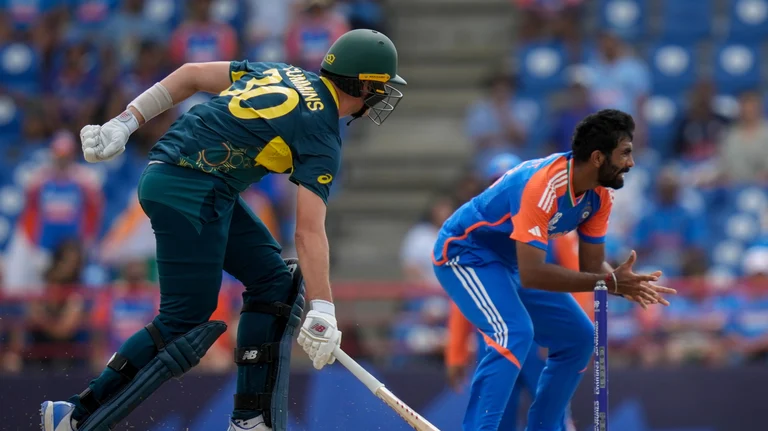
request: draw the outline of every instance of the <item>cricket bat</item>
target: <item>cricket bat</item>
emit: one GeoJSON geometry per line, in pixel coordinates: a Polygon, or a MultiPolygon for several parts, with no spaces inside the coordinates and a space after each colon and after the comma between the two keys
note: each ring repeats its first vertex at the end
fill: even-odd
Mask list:
{"type": "Polygon", "coordinates": [[[379,381],[343,351],[339,346],[334,351],[334,355],[339,362],[345,367],[375,395],[382,400],[391,408],[396,412],[411,426],[418,431],[441,431],[412,409],[385,387],[385,385],[379,381]]]}

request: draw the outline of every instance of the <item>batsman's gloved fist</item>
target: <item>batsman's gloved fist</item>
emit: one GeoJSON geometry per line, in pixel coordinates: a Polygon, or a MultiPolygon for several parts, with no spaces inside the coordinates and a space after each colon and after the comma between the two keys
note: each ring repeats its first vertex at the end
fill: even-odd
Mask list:
{"type": "Polygon", "coordinates": [[[341,341],[341,333],[337,328],[337,324],[335,316],[335,308],[333,304],[327,301],[321,300],[311,300],[312,310],[308,312],[298,338],[298,342],[313,362],[313,366],[320,371],[324,366],[334,363],[336,358],[333,354],[336,347],[340,345],[341,341]]]}
{"type": "Polygon", "coordinates": [[[83,153],[86,161],[92,163],[100,162],[110,160],[124,152],[129,137],[139,126],[138,120],[130,111],[126,110],[123,113],[101,126],[95,125],[87,125],[82,128],[80,134],[83,153]]]}

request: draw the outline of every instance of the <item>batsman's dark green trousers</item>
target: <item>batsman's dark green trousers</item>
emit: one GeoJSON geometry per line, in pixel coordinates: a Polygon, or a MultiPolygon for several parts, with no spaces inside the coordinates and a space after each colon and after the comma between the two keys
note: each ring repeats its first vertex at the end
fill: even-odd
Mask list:
{"type": "MultiPolygon", "coordinates": [[[[291,275],[280,254],[281,248],[265,226],[239,197],[239,193],[217,177],[197,170],[161,163],[148,165],[140,180],[138,192],[141,206],[149,218],[156,237],[156,251],[161,299],[159,313],[153,322],[167,341],[185,333],[208,320],[216,308],[224,270],[238,279],[245,287],[242,300],[260,302],[288,302],[291,295],[291,275]]],[[[275,316],[258,313],[243,313],[240,318],[237,341],[238,347],[258,346],[279,339],[279,326],[275,316]]],[[[155,345],[146,330],[140,330],[125,342],[118,352],[139,369],[144,366],[156,355],[155,345]]],[[[265,365],[238,366],[238,394],[249,395],[265,392],[267,369],[265,365]]],[[[91,382],[90,387],[97,399],[106,399],[125,384],[122,377],[110,368],[106,368],[99,377],[91,382]]],[[[75,395],[72,399],[77,406],[75,420],[86,414],[75,395]]],[[[253,411],[235,411],[234,418],[248,418],[254,415],[253,411]]]]}

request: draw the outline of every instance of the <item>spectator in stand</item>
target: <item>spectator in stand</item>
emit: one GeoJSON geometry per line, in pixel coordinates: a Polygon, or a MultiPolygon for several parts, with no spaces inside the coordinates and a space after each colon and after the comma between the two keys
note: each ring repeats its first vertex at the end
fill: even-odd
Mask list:
{"type": "Polygon", "coordinates": [[[99,55],[94,45],[84,41],[77,41],[67,44],[54,58],[54,62],[46,93],[47,95],[45,105],[48,110],[46,114],[52,126],[64,128],[73,131],[79,131],[83,124],[88,124],[94,117],[104,95],[101,80],[99,60],[99,55]]]}
{"type": "MultiPolygon", "coordinates": [[[[651,81],[647,65],[640,59],[632,55],[628,47],[618,36],[608,32],[604,32],[598,38],[598,52],[587,63],[591,75],[589,83],[591,102],[596,109],[602,109],[607,108],[618,109],[633,115],[636,123],[642,120],[641,109],[651,89],[651,81]]],[[[636,128],[635,141],[639,141],[637,132],[643,128],[636,128]]]]}
{"type": "Polygon", "coordinates": [[[682,205],[679,194],[680,185],[678,172],[672,167],[665,167],[656,179],[655,202],[648,203],[635,229],[634,240],[638,258],[648,265],[660,268],[666,276],[680,276],[684,263],[690,260],[706,260],[704,249],[707,231],[703,215],[694,213],[682,205]]]}
{"type": "Polygon", "coordinates": [[[677,130],[673,154],[677,158],[690,162],[704,162],[716,156],[718,152],[718,146],[729,123],[729,119],[715,112],[713,99],[715,94],[715,88],[711,82],[701,81],[696,84],[689,94],[688,109],[677,130]]]}
{"type": "Polygon", "coordinates": [[[734,353],[735,358],[750,363],[764,365],[768,364],[768,247],[762,246],[756,246],[746,252],[744,260],[745,283],[741,287],[741,293],[738,307],[734,307],[735,311],[732,315],[726,330],[729,350],[734,353]]]}
{"type": "Polygon", "coordinates": [[[550,152],[565,152],[571,150],[572,138],[573,131],[578,123],[589,114],[597,111],[591,103],[589,99],[589,93],[588,89],[581,80],[574,78],[571,82],[566,95],[567,99],[564,108],[557,114],[553,129],[552,144],[552,148],[550,152]]]}
{"type": "Polygon", "coordinates": [[[69,367],[86,363],[89,354],[88,343],[89,334],[84,324],[86,315],[86,301],[78,290],[85,259],[82,247],[77,240],[69,240],[59,244],[55,250],[51,264],[43,276],[47,284],[43,295],[30,303],[27,316],[27,335],[30,347],[25,355],[25,362],[42,366],[53,371],[62,371],[69,367]]]}
{"type": "Polygon", "coordinates": [[[187,4],[188,10],[188,18],[172,33],[170,47],[170,54],[173,65],[178,66],[187,62],[204,62],[220,60],[229,61],[238,57],[238,37],[231,25],[213,21],[211,14],[211,0],[189,0],[187,4]]]}
{"type": "Polygon", "coordinates": [[[475,155],[475,164],[479,167],[485,167],[493,156],[503,153],[514,153],[524,145],[527,133],[520,119],[516,117],[514,108],[515,98],[515,83],[513,77],[504,73],[497,73],[488,80],[486,85],[487,95],[482,99],[469,107],[465,124],[466,135],[473,144],[475,155]]]}
{"type": "Polygon", "coordinates": [[[108,361],[113,352],[138,330],[145,326],[147,321],[153,318],[159,306],[159,295],[155,285],[148,282],[148,267],[146,261],[137,259],[128,261],[122,266],[121,277],[108,288],[98,294],[92,315],[91,324],[94,329],[92,365],[97,369],[103,368],[103,364],[108,361]]]}
{"type": "Polygon", "coordinates": [[[764,117],[761,96],[757,91],[749,91],[741,94],[738,120],[726,133],[720,146],[721,180],[730,183],[737,183],[741,184],[753,182],[768,183],[768,122],[764,117]]]}
{"type": "Polygon", "coordinates": [[[334,41],[351,28],[345,17],[337,13],[334,8],[335,0],[304,0],[306,9],[292,22],[286,33],[286,62],[310,71],[319,71],[320,65],[328,49],[334,41]]]}
{"type": "MultiPolygon", "coordinates": [[[[135,63],[136,61],[146,49],[147,42],[162,43],[168,36],[167,28],[147,19],[144,13],[145,5],[145,0],[125,0],[120,10],[110,17],[108,24],[109,32],[105,34],[112,48],[116,53],[116,58],[123,67],[129,66],[135,63]]],[[[138,74],[143,72],[140,62],[137,68],[138,74]]]]}
{"type": "Polygon", "coordinates": [[[711,366],[723,365],[727,359],[725,342],[722,335],[731,312],[729,301],[714,295],[704,277],[699,277],[685,280],[683,290],[685,294],[680,296],[668,307],[662,309],[661,328],[665,341],[665,360],[671,365],[686,365],[691,364],[711,366]]]}
{"type": "Polygon", "coordinates": [[[66,132],[59,132],[54,138],[51,144],[51,163],[42,165],[30,175],[31,181],[25,188],[26,202],[18,223],[14,238],[9,246],[5,285],[8,290],[31,289],[42,284],[42,268],[46,266],[50,255],[65,241],[76,239],[84,244],[86,250],[95,243],[101,221],[103,199],[98,180],[90,169],[75,163],[75,158],[79,153],[74,136],[66,132]]]}
{"type": "Polygon", "coordinates": [[[431,259],[431,251],[434,246],[440,227],[456,208],[454,200],[446,196],[440,196],[429,205],[429,209],[419,222],[410,228],[403,239],[400,252],[400,261],[405,280],[409,282],[422,284],[428,287],[438,288],[439,286],[435,276],[431,259]]]}

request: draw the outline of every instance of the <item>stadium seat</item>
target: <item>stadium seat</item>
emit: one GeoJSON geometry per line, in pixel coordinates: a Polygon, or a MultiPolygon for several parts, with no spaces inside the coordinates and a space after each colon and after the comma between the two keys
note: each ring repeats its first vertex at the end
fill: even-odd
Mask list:
{"type": "Polygon", "coordinates": [[[659,94],[649,96],[643,107],[643,111],[646,119],[647,119],[649,146],[657,151],[663,157],[670,153],[676,131],[676,127],[681,115],[682,102],[680,98],[659,94]]]}
{"type": "Polygon", "coordinates": [[[738,241],[732,240],[725,240],[716,245],[712,253],[712,260],[716,265],[735,269],[739,267],[741,258],[744,251],[744,245],[738,241]]]}
{"type": "Polygon", "coordinates": [[[660,94],[665,94],[675,96],[681,96],[691,88],[698,78],[695,55],[692,46],[666,43],[659,43],[651,48],[647,59],[652,77],[654,91],[660,94]]]}
{"type": "Polygon", "coordinates": [[[639,39],[646,34],[647,18],[647,4],[646,0],[601,0],[599,5],[600,9],[600,20],[602,28],[613,32],[626,40],[634,41],[639,39]]]}
{"type": "Polygon", "coordinates": [[[747,43],[759,39],[764,40],[768,34],[768,0],[731,0],[730,4],[729,19],[728,24],[729,28],[728,37],[731,42],[738,42],[747,43]]]}
{"type": "Polygon", "coordinates": [[[147,19],[161,26],[165,26],[169,28],[174,28],[182,21],[185,13],[185,4],[180,0],[145,0],[144,15],[147,19]]]}
{"type": "Polygon", "coordinates": [[[760,83],[760,61],[757,47],[749,45],[725,43],[715,49],[714,68],[714,78],[715,84],[719,91],[726,94],[736,94],[745,90],[757,88],[760,83]]]}
{"type": "Polygon", "coordinates": [[[735,192],[736,207],[741,211],[757,215],[764,214],[768,214],[768,192],[764,189],[758,186],[749,186],[736,191],[735,192]]]}
{"type": "Polygon", "coordinates": [[[8,89],[31,96],[39,94],[41,89],[41,59],[32,46],[24,43],[13,43],[0,47],[0,85],[8,89]]]}
{"type": "Polygon", "coordinates": [[[550,43],[537,43],[524,46],[519,50],[518,59],[520,78],[520,92],[530,96],[539,96],[563,88],[564,84],[563,72],[566,61],[565,51],[562,45],[550,43]]]}
{"type": "Polygon", "coordinates": [[[15,144],[21,133],[23,117],[21,109],[11,96],[0,93],[0,147],[6,147],[15,144]]]}
{"type": "Polygon", "coordinates": [[[740,109],[739,103],[738,99],[734,96],[730,94],[720,94],[715,97],[713,103],[713,108],[716,113],[730,119],[734,119],[738,116],[740,109]]]}
{"type": "Polygon", "coordinates": [[[760,234],[760,226],[756,216],[753,214],[742,212],[736,212],[729,217],[725,226],[725,231],[729,238],[737,240],[743,243],[748,244],[760,234]]]}
{"type": "Polygon", "coordinates": [[[662,8],[662,34],[665,41],[672,43],[676,43],[691,44],[699,41],[711,35],[712,31],[712,24],[714,13],[713,0],[667,0],[661,2],[662,8]]]}

